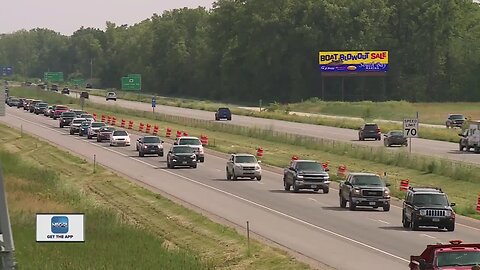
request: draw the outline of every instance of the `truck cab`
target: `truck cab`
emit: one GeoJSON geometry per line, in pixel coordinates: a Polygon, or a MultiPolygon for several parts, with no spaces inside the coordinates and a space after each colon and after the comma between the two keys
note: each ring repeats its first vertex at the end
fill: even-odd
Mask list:
{"type": "Polygon", "coordinates": [[[439,270],[443,269],[454,270],[480,270],[480,244],[463,244],[461,240],[453,240],[448,244],[440,244],[428,245],[421,255],[417,256],[413,255],[410,257],[409,270],[439,270]]]}
{"type": "Polygon", "coordinates": [[[330,180],[329,175],[327,172],[319,162],[311,160],[292,160],[289,167],[285,168],[283,177],[284,187],[285,191],[289,191],[291,187],[295,193],[302,189],[310,189],[316,192],[321,188],[324,194],[329,193],[329,188],[330,180]]]}
{"type": "Polygon", "coordinates": [[[474,121],[470,121],[469,126],[468,124],[468,129],[464,130],[464,132],[458,135],[463,138],[461,138],[459,144],[459,148],[462,152],[464,148],[467,152],[468,151],[472,148],[473,148],[475,153],[480,153],[480,120],[476,120],[474,121]]]}

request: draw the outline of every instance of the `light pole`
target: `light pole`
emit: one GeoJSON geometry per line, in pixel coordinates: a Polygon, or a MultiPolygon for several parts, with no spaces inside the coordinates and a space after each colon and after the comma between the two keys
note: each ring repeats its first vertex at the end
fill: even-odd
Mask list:
{"type": "Polygon", "coordinates": [[[90,80],[94,79],[93,78],[93,58],[91,58],[90,63],[90,80]]]}

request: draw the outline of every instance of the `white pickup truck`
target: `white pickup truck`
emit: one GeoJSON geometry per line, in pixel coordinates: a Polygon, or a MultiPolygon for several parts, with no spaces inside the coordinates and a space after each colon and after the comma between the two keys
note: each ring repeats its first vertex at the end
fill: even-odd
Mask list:
{"type": "Polygon", "coordinates": [[[480,153],[480,120],[475,120],[477,121],[470,121],[468,129],[464,130],[464,132],[460,134],[461,138],[459,142],[459,150],[462,151],[464,150],[469,151],[473,148],[475,153],[480,153]]]}

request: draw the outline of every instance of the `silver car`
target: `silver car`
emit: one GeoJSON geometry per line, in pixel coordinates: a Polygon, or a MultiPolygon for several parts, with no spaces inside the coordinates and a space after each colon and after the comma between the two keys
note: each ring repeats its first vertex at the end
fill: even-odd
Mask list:
{"type": "Polygon", "coordinates": [[[226,167],[226,175],[228,180],[234,179],[235,180],[240,177],[243,177],[252,179],[256,178],[259,182],[262,177],[262,170],[260,165],[261,161],[258,161],[254,155],[248,154],[232,154],[227,162],[226,167]]]}
{"type": "Polygon", "coordinates": [[[106,124],[102,122],[92,122],[89,128],[88,127],[87,136],[88,139],[92,139],[92,138],[97,136],[101,127],[106,126],[106,124]]]}

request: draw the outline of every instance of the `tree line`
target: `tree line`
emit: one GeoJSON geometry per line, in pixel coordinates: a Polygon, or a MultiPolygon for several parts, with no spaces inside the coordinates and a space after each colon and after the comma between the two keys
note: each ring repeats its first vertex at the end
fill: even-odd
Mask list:
{"type": "Polygon", "coordinates": [[[324,100],[383,100],[436,101],[480,101],[480,6],[469,0],[302,0],[218,0],[211,9],[200,8],[192,9],[184,8],[165,12],[130,26],[107,22],[105,30],[81,27],[70,36],[65,36],[48,29],[23,30],[0,36],[0,65],[12,65],[16,73],[26,77],[43,77],[44,71],[63,71],[66,78],[93,78],[101,87],[120,88],[120,77],[137,72],[142,75],[142,90],[163,95],[190,97],[240,102],[267,101],[292,102],[315,97],[322,97],[322,81],[318,64],[318,51],[367,50],[389,50],[389,72],[385,78],[367,77],[325,78],[323,96],[324,100]]]}

